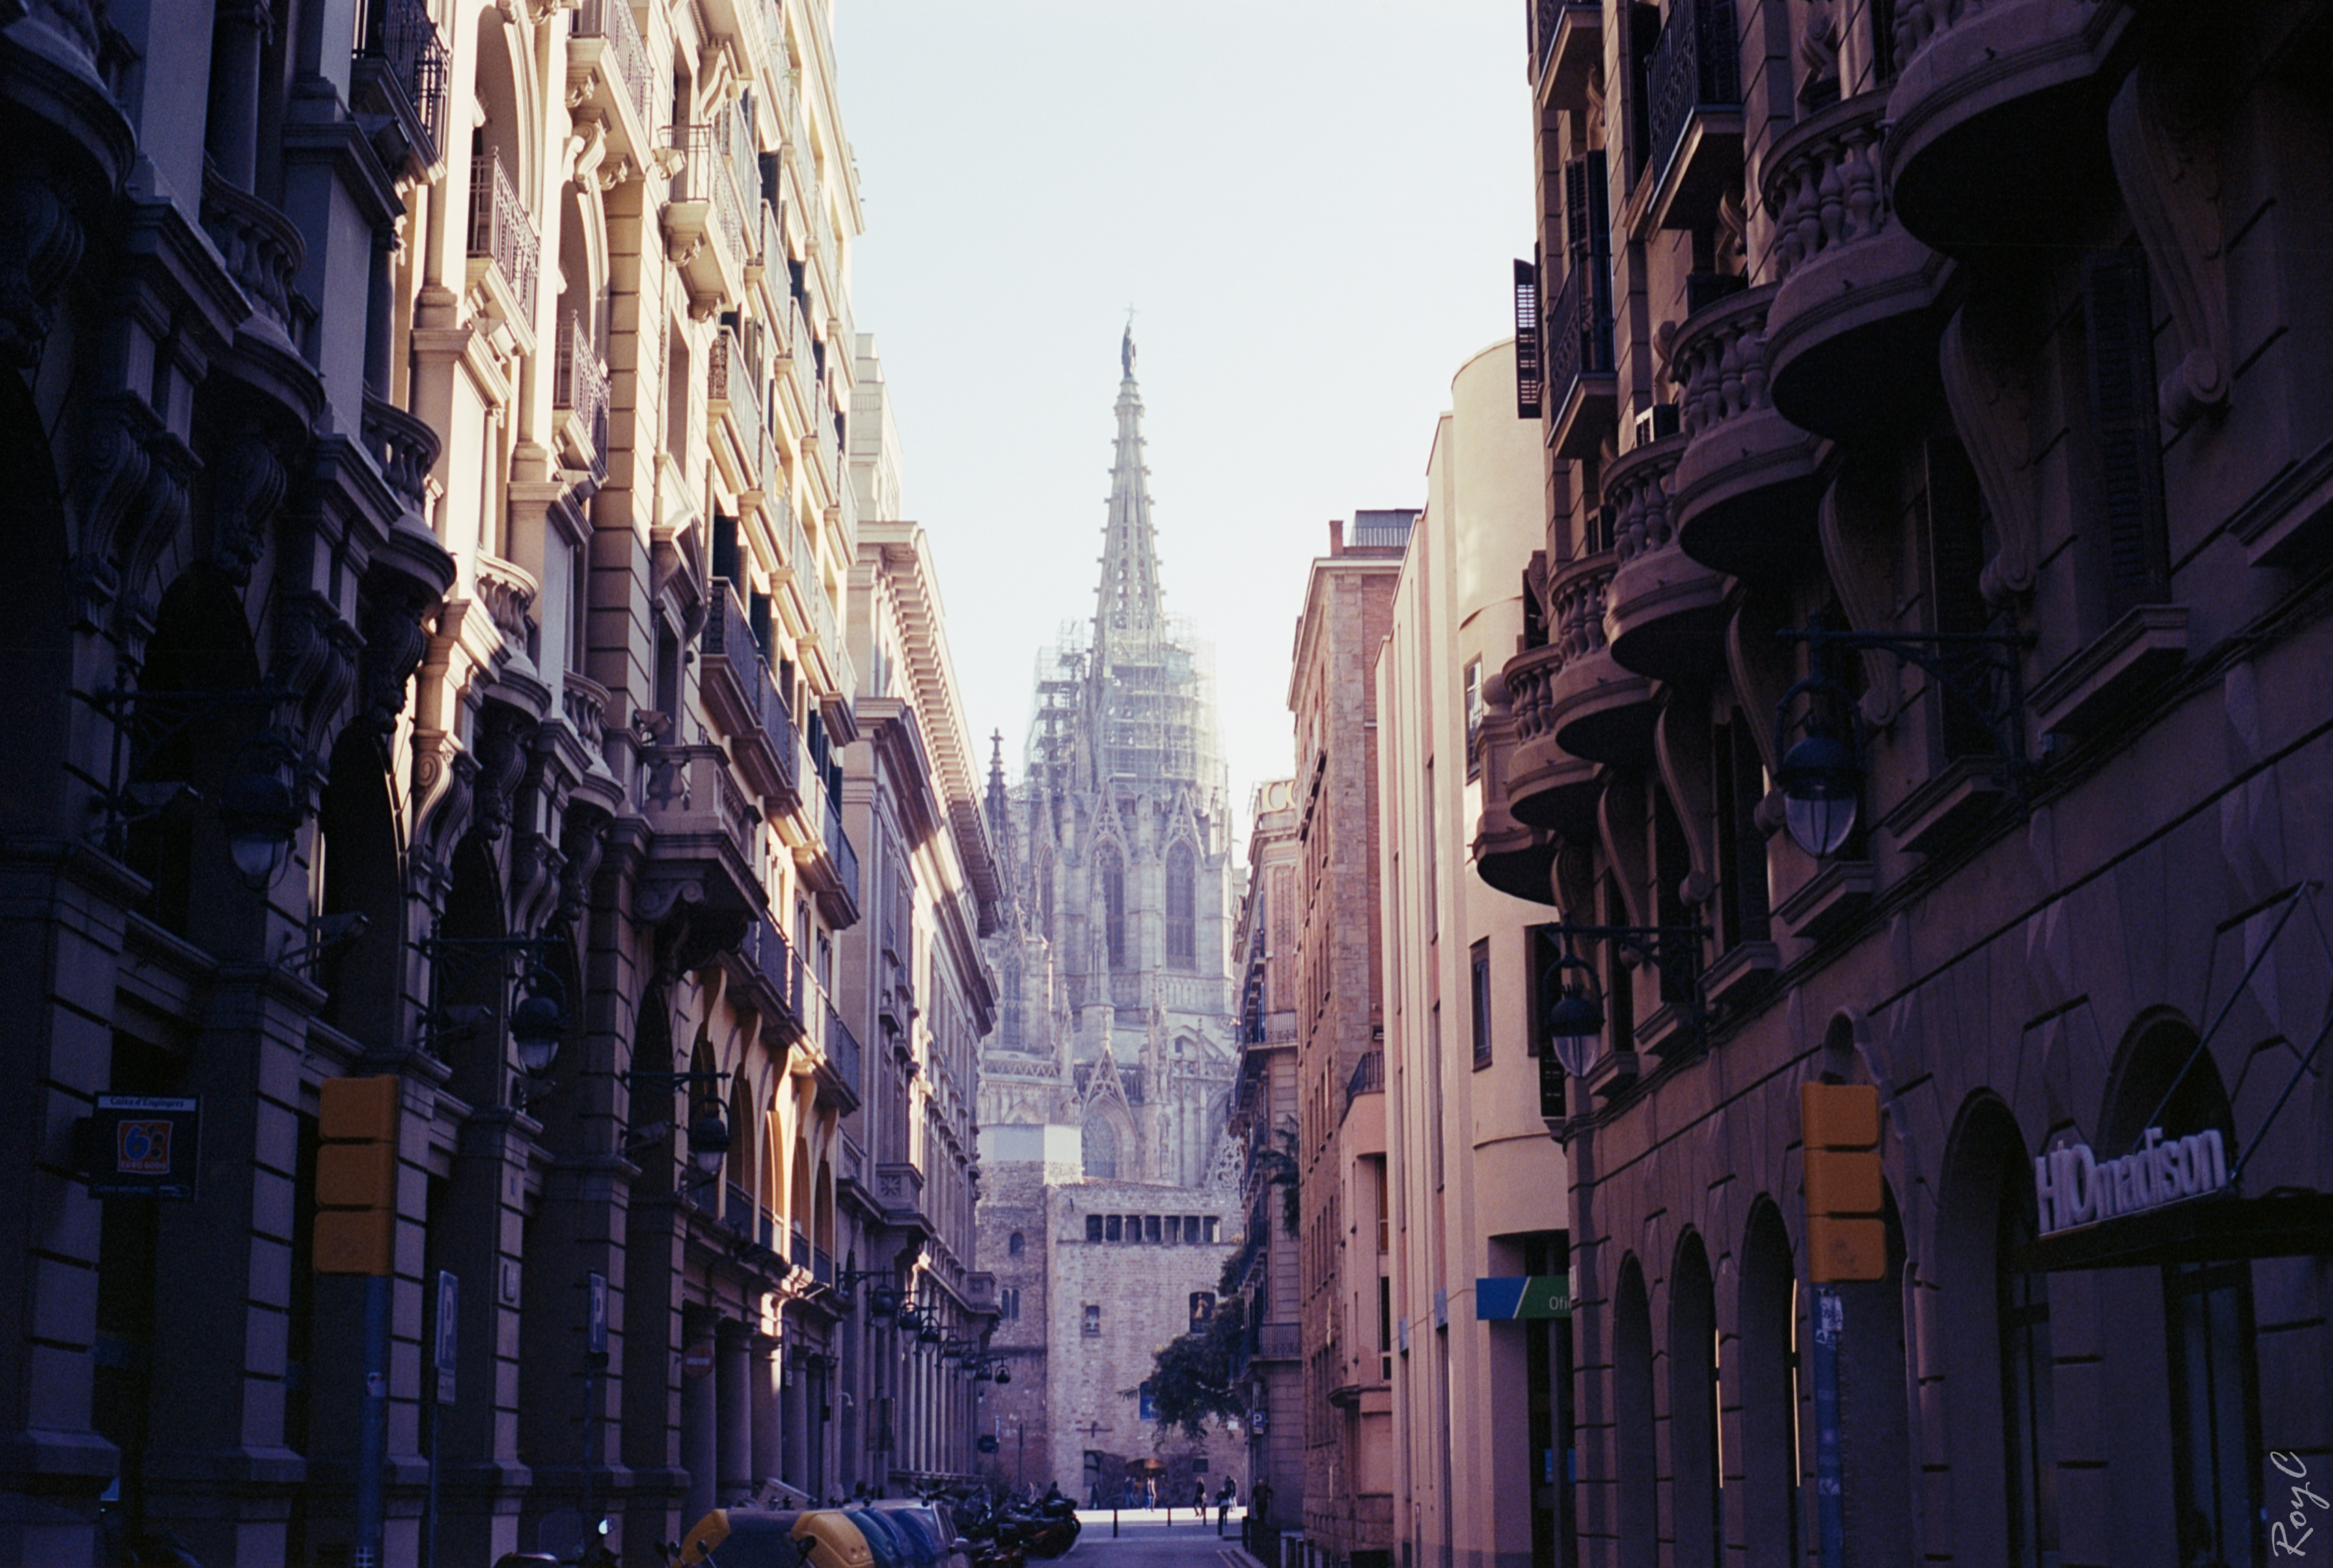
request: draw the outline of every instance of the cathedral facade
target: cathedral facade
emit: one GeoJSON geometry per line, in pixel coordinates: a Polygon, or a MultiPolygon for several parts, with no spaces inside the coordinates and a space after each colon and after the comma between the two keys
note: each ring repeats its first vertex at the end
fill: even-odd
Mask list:
{"type": "Polygon", "coordinates": [[[1234,900],[1229,808],[1206,650],[1163,613],[1130,335],[1122,347],[1114,470],[1094,616],[1042,657],[1022,779],[1008,785],[999,738],[985,804],[1008,887],[1003,921],[988,951],[1000,984],[1000,1026],[985,1044],[980,1080],[981,1256],[996,1269],[1004,1315],[993,1342],[1015,1378],[988,1394],[997,1468],[1007,1483],[1055,1481],[1085,1499],[1145,1475],[1215,1478],[1242,1446],[1225,1433],[1197,1445],[1162,1437],[1145,1417],[1141,1388],[1157,1350],[1210,1312],[1224,1260],[1240,1242],[1239,1149],[1225,1133],[1238,1052],[1227,947],[1234,900]]]}

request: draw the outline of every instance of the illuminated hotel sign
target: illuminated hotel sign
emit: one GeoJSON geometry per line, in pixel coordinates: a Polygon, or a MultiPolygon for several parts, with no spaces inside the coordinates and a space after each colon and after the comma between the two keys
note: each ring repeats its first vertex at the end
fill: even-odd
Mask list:
{"type": "Polygon", "coordinates": [[[2075,1144],[2045,1152],[2033,1162],[2040,1233],[2044,1235],[2118,1216],[2135,1213],[2224,1189],[2228,1181],[2223,1140],[2216,1129],[2176,1139],[2166,1139],[2161,1128],[2148,1128],[2136,1152],[2121,1159],[2098,1161],[2087,1144],[2075,1144]]]}

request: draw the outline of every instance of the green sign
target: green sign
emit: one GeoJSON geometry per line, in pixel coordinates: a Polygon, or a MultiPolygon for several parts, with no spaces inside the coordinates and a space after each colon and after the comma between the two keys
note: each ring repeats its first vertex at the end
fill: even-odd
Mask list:
{"type": "Polygon", "coordinates": [[[1475,1286],[1475,1316],[1478,1321],[1537,1320],[1570,1317],[1571,1311],[1569,1273],[1546,1276],[1478,1277],[1475,1286]]]}

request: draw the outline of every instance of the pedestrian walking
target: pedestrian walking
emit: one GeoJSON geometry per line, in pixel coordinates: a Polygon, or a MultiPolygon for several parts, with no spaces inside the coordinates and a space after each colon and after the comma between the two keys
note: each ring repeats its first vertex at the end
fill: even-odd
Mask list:
{"type": "Polygon", "coordinates": [[[1220,1537],[1224,1534],[1229,1510],[1236,1497],[1236,1483],[1231,1476],[1225,1476],[1218,1491],[1216,1498],[1218,1518],[1218,1533],[1220,1537]]]}

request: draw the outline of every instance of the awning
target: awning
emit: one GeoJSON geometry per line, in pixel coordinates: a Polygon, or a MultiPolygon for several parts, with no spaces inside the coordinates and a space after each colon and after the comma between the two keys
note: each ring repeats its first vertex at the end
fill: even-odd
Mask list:
{"type": "Polygon", "coordinates": [[[2285,1257],[2333,1256],[2333,1194],[2287,1191],[2251,1198],[2216,1196],[2146,1210],[2053,1234],[2016,1249],[2011,1259],[2013,1268],[2040,1272],[2149,1267],[2285,1257]]]}

